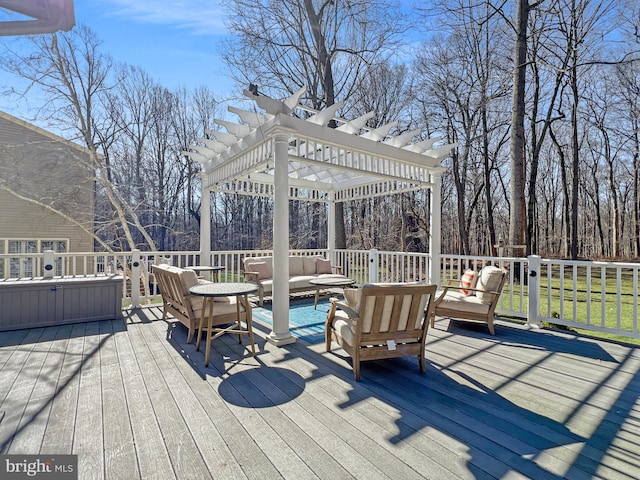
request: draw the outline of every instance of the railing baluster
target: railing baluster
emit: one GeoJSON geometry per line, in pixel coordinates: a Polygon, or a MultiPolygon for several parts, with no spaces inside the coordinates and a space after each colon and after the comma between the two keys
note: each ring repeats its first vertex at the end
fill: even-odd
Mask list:
{"type": "Polygon", "coordinates": [[[600,326],[605,328],[606,322],[606,270],[603,265],[600,270],[601,276],[600,274],[601,280],[601,309],[600,326]]]}
{"type": "Polygon", "coordinates": [[[586,270],[586,320],[588,324],[591,324],[591,287],[592,277],[591,279],[592,270],[591,265],[587,265],[586,270]]]}

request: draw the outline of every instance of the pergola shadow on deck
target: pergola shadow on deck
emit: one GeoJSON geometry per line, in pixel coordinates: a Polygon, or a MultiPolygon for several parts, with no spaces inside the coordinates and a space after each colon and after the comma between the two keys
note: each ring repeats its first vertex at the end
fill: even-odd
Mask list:
{"type": "Polygon", "coordinates": [[[215,340],[209,368],[204,368],[204,355],[186,342],[186,329],[179,324],[162,322],[159,308],[129,310],[125,319],[0,333],[0,452],[23,454],[78,454],[80,478],[176,478],[180,479],[229,478],[405,478],[640,478],[640,352],[635,348],[562,333],[529,330],[515,323],[497,322],[497,336],[491,337],[484,328],[441,319],[429,333],[427,344],[428,371],[422,376],[414,357],[363,364],[361,382],[355,382],[347,356],[324,352],[324,346],[301,341],[279,348],[265,341],[270,328],[254,322],[259,353],[255,358],[229,334],[215,340]]]}

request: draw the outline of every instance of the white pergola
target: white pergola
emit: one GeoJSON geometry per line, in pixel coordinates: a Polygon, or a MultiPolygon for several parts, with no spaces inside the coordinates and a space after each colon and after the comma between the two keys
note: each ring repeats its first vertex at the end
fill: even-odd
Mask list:
{"type": "Polygon", "coordinates": [[[229,111],[237,115],[241,123],[214,120],[227,131],[206,130],[206,138],[199,138],[184,154],[202,165],[201,258],[210,258],[210,193],[214,191],[272,197],[274,202],[273,235],[273,329],[267,340],[279,346],[295,341],[289,330],[288,258],[289,254],[289,199],[328,203],[328,249],[335,250],[335,204],[339,202],[431,188],[431,231],[439,234],[431,236],[429,244],[432,257],[430,277],[437,281],[440,249],[441,207],[441,160],[447,156],[455,145],[433,146],[441,138],[433,138],[413,143],[423,132],[417,130],[394,136],[388,134],[398,123],[394,122],[372,130],[365,127],[367,120],[373,116],[373,111],[350,121],[334,116],[343,103],[338,103],[321,111],[313,111],[299,104],[300,97],[307,91],[305,87],[282,101],[258,94],[257,88],[253,87],[243,93],[255,102],[261,112],[229,107],[229,111]],[[326,126],[333,121],[338,127],[332,128],[326,126]]]}

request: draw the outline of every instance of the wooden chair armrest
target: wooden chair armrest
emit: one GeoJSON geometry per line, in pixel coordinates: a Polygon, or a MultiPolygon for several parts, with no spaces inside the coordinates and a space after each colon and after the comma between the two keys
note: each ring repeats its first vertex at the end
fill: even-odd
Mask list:
{"type": "Polygon", "coordinates": [[[330,302],[336,307],[338,307],[343,311],[352,319],[356,319],[359,317],[359,313],[354,310],[345,303],[340,301],[336,298],[331,297],[333,298],[330,298],[330,302]]]}
{"type": "MultiPolygon", "coordinates": [[[[455,289],[460,288],[457,284],[453,285],[454,284],[448,284],[443,286],[442,287],[441,294],[437,297],[439,298],[443,296],[447,293],[449,289],[455,289]]],[[[467,288],[467,290],[469,289],[471,288],[467,288]]]]}
{"type": "Polygon", "coordinates": [[[447,285],[445,285],[438,295],[433,301],[434,308],[440,304],[451,286],[447,285]]]}
{"type": "Polygon", "coordinates": [[[259,283],[259,273],[257,272],[248,271],[244,271],[244,275],[245,281],[253,282],[255,283],[259,283]]]}
{"type": "Polygon", "coordinates": [[[343,269],[342,266],[331,266],[332,270],[336,270],[334,271],[338,274],[342,274],[343,273],[343,269]]]}
{"type": "MultiPolygon", "coordinates": [[[[474,288],[468,287],[464,287],[464,289],[465,290],[476,292],[481,292],[489,294],[499,295],[502,293],[497,291],[492,291],[481,289],[474,288]]],[[[459,287],[462,288],[463,288],[463,287],[459,287]]]]}

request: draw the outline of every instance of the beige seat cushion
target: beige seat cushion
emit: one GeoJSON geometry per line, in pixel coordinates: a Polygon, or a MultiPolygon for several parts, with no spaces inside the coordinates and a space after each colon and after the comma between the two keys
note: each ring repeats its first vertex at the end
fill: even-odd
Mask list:
{"type": "Polygon", "coordinates": [[[272,290],[273,283],[273,279],[269,278],[270,279],[261,280],[261,284],[265,293],[271,292],[272,290]]]}
{"type": "Polygon", "coordinates": [[[349,307],[355,311],[359,311],[359,306],[362,294],[362,288],[353,288],[345,287],[343,290],[344,296],[346,303],[349,307]]]}
{"type": "Polygon", "coordinates": [[[199,285],[197,274],[193,270],[179,269],[175,269],[179,271],[178,272],[179,278],[183,288],[183,292],[186,296],[190,293],[189,290],[191,287],[199,285]]]}
{"type": "MultiPolygon", "coordinates": [[[[183,289],[183,295],[191,295],[189,289],[194,286],[205,284],[210,284],[213,283],[205,280],[198,279],[197,274],[193,270],[185,269],[180,269],[176,267],[171,267],[179,270],[179,276],[183,289]]],[[[229,303],[229,297],[215,297],[213,301],[220,303],[229,303]]]]}
{"type": "MultiPolygon", "coordinates": [[[[476,284],[476,288],[483,290],[496,291],[498,288],[502,279],[503,271],[497,267],[493,266],[486,266],[479,272],[476,284]]],[[[476,296],[483,304],[491,304],[495,295],[493,294],[481,292],[476,292],[476,296]]]]}
{"type": "Polygon", "coordinates": [[[304,268],[304,275],[314,275],[318,273],[316,263],[317,260],[322,260],[325,258],[321,256],[303,256],[304,268]]]}
{"type": "Polygon", "coordinates": [[[308,282],[315,277],[304,275],[301,276],[293,276],[289,277],[289,288],[296,289],[312,288],[312,285],[308,282]]]}
{"type": "MultiPolygon", "coordinates": [[[[228,314],[235,315],[237,314],[236,297],[233,296],[229,297],[216,297],[214,303],[215,303],[213,311],[214,317],[228,314]]],[[[202,314],[202,308],[204,297],[192,296],[189,297],[193,311],[197,319],[200,319],[202,314]]],[[[240,311],[244,312],[244,308],[241,304],[240,311]]]]}
{"type": "Polygon", "coordinates": [[[265,263],[266,265],[267,274],[264,278],[272,278],[273,274],[273,257],[269,256],[263,257],[245,257],[244,262],[245,271],[256,271],[252,268],[252,264],[257,263],[265,263]]]}
{"type": "Polygon", "coordinates": [[[270,278],[270,275],[267,266],[266,262],[254,262],[250,264],[251,266],[251,271],[258,273],[258,280],[261,280],[270,278]]]}
{"type": "Polygon", "coordinates": [[[354,345],[355,339],[355,328],[354,321],[347,316],[343,311],[337,309],[333,322],[333,327],[339,336],[349,345],[354,345]]]}
{"type": "Polygon", "coordinates": [[[289,276],[301,276],[305,275],[304,262],[304,257],[300,256],[293,256],[289,258],[289,276]]]}
{"type": "Polygon", "coordinates": [[[489,304],[482,302],[476,295],[466,295],[456,290],[449,289],[438,307],[440,309],[450,309],[479,314],[487,314],[489,310],[489,304]]]}

